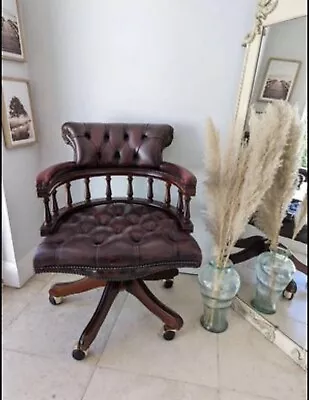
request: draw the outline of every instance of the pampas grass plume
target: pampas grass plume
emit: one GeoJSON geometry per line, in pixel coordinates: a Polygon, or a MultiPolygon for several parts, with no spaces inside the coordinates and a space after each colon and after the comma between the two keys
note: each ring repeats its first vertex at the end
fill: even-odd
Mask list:
{"type": "MultiPolygon", "coordinates": [[[[212,121],[208,120],[205,144],[205,167],[206,225],[213,238],[214,244],[214,257],[218,267],[225,267],[234,245],[244,230],[246,225],[260,204],[265,194],[273,184],[275,174],[282,162],[282,155],[288,140],[288,136],[291,130],[294,114],[292,108],[288,103],[279,101],[268,105],[265,112],[260,115],[256,114],[254,108],[252,108],[249,122],[250,138],[248,142],[243,141],[243,132],[235,129],[228,135],[227,144],[223,152],[219,134],[212,121]]],[[[295,131],[296,126],[292,126],[295,131]]]]}

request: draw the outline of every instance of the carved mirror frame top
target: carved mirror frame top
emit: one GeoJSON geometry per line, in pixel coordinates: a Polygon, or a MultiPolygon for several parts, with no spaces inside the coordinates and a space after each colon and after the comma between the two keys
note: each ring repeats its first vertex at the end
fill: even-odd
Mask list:
{"type": "Polygon", "coordinates": [[[242,45],[246,48],[242,73],[236,107],[235,122],[237,128],[244,130],[250,100],[255,78],[255,75],[258,63],[264,28],[280,22],[286,21],[297,18],[307,16],[307,4],[306,0],[258,0],[257,11],[255,15],[255,20],[253,28],[251,32],[247,34],[242,45]]]}

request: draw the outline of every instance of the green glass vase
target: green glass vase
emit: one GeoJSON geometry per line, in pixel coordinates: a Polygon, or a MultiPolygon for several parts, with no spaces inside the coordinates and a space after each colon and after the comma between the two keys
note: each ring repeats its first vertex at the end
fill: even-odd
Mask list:
{"type": "Polygon", "coordinates": [[[234,268],[233,264],[230,260],[225,268],[218,267],[214,261],[210,261],[207,265],[201,268],[198,278],[203,302],[203,314],[200,320],[202,326],[207,330],[211,332],[218,333],[224,332],[228,328],[227,313],[232,301],[238,292],[240,287],[240,278],[238,273],[234,268]]]}
{"type": "Polygon", "coordinates": [[[251,302],[251,305],[258,311],[265,314],[274,314],[276,311],[277,302],[283,291],[290,282],[291,281],[296,269],[294,264],[290,259],[290,252],[286,249],[280,247],[275,251],[264,252],[257,257],[256,264],[256,277],[257,281],[256,285],[255,296],[251,302]]]}

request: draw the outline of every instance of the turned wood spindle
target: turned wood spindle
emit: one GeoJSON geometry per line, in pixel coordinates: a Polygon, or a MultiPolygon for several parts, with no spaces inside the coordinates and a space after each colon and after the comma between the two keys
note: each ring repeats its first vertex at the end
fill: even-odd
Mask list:
{"type": "Polygon", "coordinates": [[[46,224],[50,224],[52,220],[52,217],[49,206],[49,197],[47,196],[45,197],[44,198],[45,215],[45,220],[46,224]]]}
{"type": "Polygon", "coordinates": [[[84,179],[85,185],[85,198],[86,202],[89,202],[91,199],[90,185],[90,181],[89,177],[88,177],[84,179]]]}
{"type": "Polygon", "coordinates": [[[128,177],[128,187],[127,196],[129,200],[132,200],[133,198],[133,186],[132,181],[133,183],[133,178],[130,174],[128,177]]]}
{"type": "Polygon", "coordinates": [[[165,195],[165,205],[168,207],[170,207],[171,199],[171,195],[170,191],[171,187],[171,184],[167,182],[165,186],[166,186],[165,195]]]}
{"type": "Polygon", "coordinates": [[[190,214],[190,205],[191,197],[187,195],[185,197],[185,206],[184,217],[186,220],[190,220],[191,215],[190,214]]]}
{"type": "Polygon", "coordinates": [[[111,176],[110,175],[106,175],[106,198],[107,200],[111,200],[112,198],[111,180],[111,176]]]}
{"type": "Polygon", "coordinates": [[[57,192],[57,190],[54,190],[52,193],[52,205],[53,213],[56,215],[58,215],[59,209],[56,196],[57,192]]]}
{"type": "Polygon", "coordinates": [[[72,200],[71,189],[71,184],[72,183],[68,182],[66,184],[67,199],[67,203],[68,207],[71,207],[73,202],[72,200]]]}
{"type": "Polygon", "coordinates": [[[179,188],[178,193],[177,210],[179,214],[183,214],[183,195],[181,190],[179,188]]]}
{"type": "Polygon", "coordinates": [[[154,179],[150,177],[149,179],[148,177],[148,188],[147,197],[150,202],[154,201],[153,200],[154,195],[153,192],[153,185],[154,179]]]}

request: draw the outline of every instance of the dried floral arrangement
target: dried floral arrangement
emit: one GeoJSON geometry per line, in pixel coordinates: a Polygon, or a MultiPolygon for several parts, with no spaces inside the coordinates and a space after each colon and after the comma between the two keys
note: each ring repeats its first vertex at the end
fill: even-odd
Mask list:
{"type": "Polygon", "coordinates": [[[297,136],[298,123],[295,110],[287,102],[280,101],[269,104],[263,114],[255,114],[253,106],[250,114],[249,125],[250,137],[249,141],[243,141],[243,131],[233,129],[228,138],[226,148],[222,150],[219,133],[210,119],[208,123],[208,127],[206,135],[205,160],[205,168],[206,178],[205,182],[206,210],[206,225],[214,240],[214,259],[218,267],[224,268],[227,264],[234,245],[244,230],[246,225],[259,206],[267,191],[272,187],[277,170],[282,164],[282,155],[288,143],[290,143],[289,138],[297,136]]]}
{"type": "MultiPolygon", "coordinates": [[[[303,134],[302,123],[299,115],[297,109],[287,105],[287,111],[289,107],[290,115],[290,121],[288,121],[289,129],[286,144],[283,151],[280,164],[277,170],[272,184],[265,194],[261,203],[254,217],[255,224],[259,229],[265,233],[270,243],[270,249],[277,251],[279,240],[279,236],[283,221],[286,215],[286,211],[295,191],[297,185],[298,171],[301,165],[301,161],[303,142],[303,134]]],[[[302,228],[305,223],[306,217],[306,207],[303,202],[299,213],[295,220],[294,238],[302,228]]]]}

